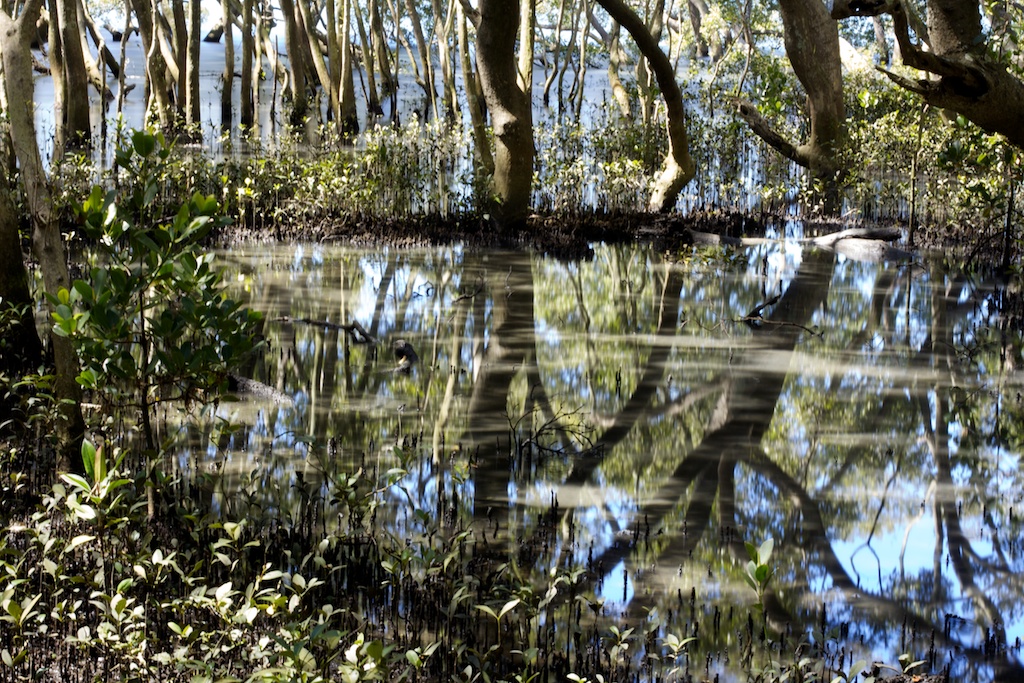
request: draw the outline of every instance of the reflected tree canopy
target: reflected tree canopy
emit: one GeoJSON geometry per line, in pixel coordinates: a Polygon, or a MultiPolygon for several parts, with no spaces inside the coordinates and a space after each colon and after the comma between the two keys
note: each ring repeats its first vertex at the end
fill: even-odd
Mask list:
{"type": "MultiPolygon", "coordinates": [[[[641,246],[596,246],[590,259],[573,263],[524,253],[470,253],[458,248],[373,252],[306,246],[224,254],[233,281],[265,315],[266,353],[245,371],[290,400],[247,399],[223,405],[189,436],[205,457],[178,465],[201,474],[188,480],[221,509],[293,524],[350,525],[360,513],[397,538],[413,532],[425,514],[475,538],[481,557],[504,557],[541,587],[557,572],[578,566],[572,599],[554,607],[580,631],[630,624],[652,639],[670,631],[695,637],[686,670],[712,678],[776,657],[813,653],[843,671],[856,659],[895,661],[903,652],[974,681],[1021,676],[1024,576],[1021,541],[1021,340],[1011,295],[983,275],[955,272],[939,259],[884,265],[857,262],[824,250],[767,244],[744,250],[700,248],[669,255],[641,246]],[[383,484],[372,510],[354,511],[315,494],[325,483],[359,472],[383,484]],[[760,612],[742,579],[747,543],[775,539],[774,577],[760,612]],[[391,344],[400,338],[414,346],[420,360],[407,372],[397,372],[391,344]]],[[[595,656],[565,634],[562,649],[569,662],[595,656]]]]}

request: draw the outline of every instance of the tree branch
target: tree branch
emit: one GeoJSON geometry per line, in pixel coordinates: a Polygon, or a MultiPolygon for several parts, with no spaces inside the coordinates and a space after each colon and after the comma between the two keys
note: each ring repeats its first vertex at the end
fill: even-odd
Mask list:
{"type": "Polygon", "coordinates": [[[786,139],[772,127],[770,123],[760,114],[754,104],[746,100],[736,99],[735,102],[737,113],[748,125],[754,133],[770,146],[782,155],[801,166],[808,167],[810,162],[806,155],[801,153],[798,147],[786,139]]]}

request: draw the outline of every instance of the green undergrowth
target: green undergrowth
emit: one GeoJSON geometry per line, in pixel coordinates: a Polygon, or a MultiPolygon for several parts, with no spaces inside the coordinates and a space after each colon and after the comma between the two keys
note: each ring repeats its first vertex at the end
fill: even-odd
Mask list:
{"type": "MultiPolygon", "coordinates": [[[[488,524],[417,510],[405,534],[392,533],[376,525],[374,512],[385,491],[401,488],[408,473],[401,464],[375,477],[363,471],[334,475],[307,495],[335,523],[230,518],[212,513],[198,498],[173,493],[181,487],[165,486],[165,506],[155,519],[146,515],[146,482],[120,450],[106,451],[87,442],[83,448],[84,475],[66,474],[44,492],[32,511],[4,518],[0,547],[0,680],[243,681],[695,681],[711,677],[725,661],[759,681],[848,681],[865,666],[848,660],[839,625],[827,626],[823,610],[821,632],[780,642],[765,624],[761,604],[770,577],[770,541],[754,549],[746,572],[758,604],[715,605],[713,621],[703,606],[681,596],[675,616],[652,609],[641,619],[623,620],[602,612],[602,600],[594,594],[594,569],[568,562],[538,576],[489,536],[488,524]]],[[[546,515],[552,528],[558,521],[557,509],[546,515]]],[[[906,671],[922,665],[906,661],[906,671]]]]}
{"type": "MultiPolygon", "coordinates": [[[[487,174],[477,164],[472,137],[463,126],[413,119],[401,126],[378,125],[362,133],[350,144],[297,142],[284,134],[273,143],[235,142],[218,159],[190,146],[172,150],[156,182],[155,205],[177,206],[181,198],[199,194],[216,197],[236,228],[279,237],[288,225],[348,222],[380,223],[416,217],[447,221],[484,218],[490,201],[487,174]]],[[[875,74],[851,74],[847,89],[847,146],[840,155],[843,171],[836,181],[840,200],[835,209],[845,222],[894,222],[915,225],[918,241],[999,240],[1012,233],[1019,213],[1016,198],[1023,173],[1019,153],[998,136],[987,135],[965,120],[928,107],[875,74]]],[[[535,122],[534,210],[543,216],[566,217],[642,215],[667,146],[663,106],[656,99],[649,117],[626,117],[608,105],[589,108],[582,119],[554,116],[535,122]]],[[[727,104],[735,95],[733,81],[725,78],[686,92],[687,126],[698,176],[683,190],[676,208],[685,213],[699,211],[816,218],[822,216],[825,187],[771,150],[750,132],[727,104]]],[[[756,103],[762,114],[796,142],[804,136],[804,100],[790,73],[765,67],[745,88],[757,92],[756,103]]],[[[95,182],[115,189],[131,180],[129,168],[96,168],[83,158],[69,155],[56,172],[61,177],[60,200],[72,224],[74,204],[95,182]]]]}

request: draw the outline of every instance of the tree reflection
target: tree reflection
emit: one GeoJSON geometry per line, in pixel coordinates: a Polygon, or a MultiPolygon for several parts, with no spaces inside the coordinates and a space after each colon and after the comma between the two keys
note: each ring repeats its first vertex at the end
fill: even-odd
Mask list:
{"type": "MultiPolygon", "coordinates": [[[[755,658],[752,597],[738,581],[746,558],[743,542],[776,539],[776,579],[764,602],[774,658],[813,650],[841,668],[857,651],[888,659],[909,650],[938,669],[950,662],[961,677],[1011,676],[1020,659],[1017,640],[1024,611],[1020,527],[1022,390],[1015,372],[1023,344],[1004,293],[936,262],[899,268],[857,263],[826,252],[772,247],[742,251],[695,250],[667,257],[643,246],[601,246],[591,261],[568,263],[521,253],[467,254],[458,249],[376,253],[322,250],[297,258],[284,253],[244,272],[255,306],[267,312],[268,353],[251,372],[296,399],[294,406],[260,406],[258,416],[231,414],[243,427],[206,451],[224,479],[219,490],[275,491],[253,514],[299,519],[314,488],[342,474],[363,471],[380,479],[391,467],[408,470],[401,487],[382,488],[376,524],[402,537],[425,511],[452,525],[467,523],[490,551],[534,571],[538,586],[571,564],[588,568],[590,582],[575,589],[602,618],[654,623],[652,634],[695,634],[709,663],[720,651],[755,658]],[[415,344],[421,361],[408,376],[394,372],[390,356],[333,329],[280,322],[282,317],[361,322],[385,351],[399,336],[415,344]]],[[[583,657],[565,633],[564,652],[583,657]]],[[[561,603],[559,619],[580,605],[561,603]]]]}

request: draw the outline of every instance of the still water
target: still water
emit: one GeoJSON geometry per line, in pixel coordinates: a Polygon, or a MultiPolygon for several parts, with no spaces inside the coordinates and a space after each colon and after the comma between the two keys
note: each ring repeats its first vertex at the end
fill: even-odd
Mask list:
{"type": "MultiPolygon", "coordinates": [[[[403,473],[379,488],[373,523],[400,537],[429,518],[459,525],[506,549],[540,585],[560,567],[585,567],[577,593],[585,597],[584,622],[600,629],[635,627],[632,649],[614,651],[617,656],[640,656],[645,638],[696,636],[686,670],[698,679],[740,680],[744,649],[768,637],[783,652],[816,651],[842,670],[860,658],[894,664],[904,652],[934,671],[949,665],[958,680],[992,680],[1019,672],[1024,624],[1022,349],[1019,314],[1009,311],[1010,295],[991,278],[957,271],[936,258],[886,264],[864,263],[792,243],[737,250],[698,248],[668,255],[646,246],[595,246],[588,260],[566,261],[535,254],[472,252],[456,247],[372,250],[310,245],[241,247],[219,255],[232,293],[265,315],[266,352],[246,372],[276,392],[224,405],[192,434],[203,447],[181,456],[182,464],[210,473],[212,503],[224,511],[291,525],[310,515],[307,491],[346,473],[365,472],[383,482],[389,469],[403,473]],[[747,542],[756,544],[774,539],[773,576],[764,597],[767,630],[747,622],[756,593],[743,581],[747,542]],[[403,373],[392,350],[399,339],[414,347],[419,360],[403,373]]],[[[346,524],[321,510],[324,524],[346,524]]]]}

